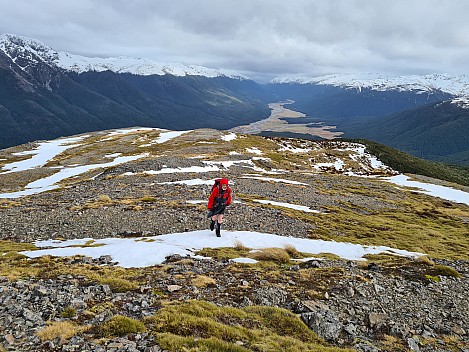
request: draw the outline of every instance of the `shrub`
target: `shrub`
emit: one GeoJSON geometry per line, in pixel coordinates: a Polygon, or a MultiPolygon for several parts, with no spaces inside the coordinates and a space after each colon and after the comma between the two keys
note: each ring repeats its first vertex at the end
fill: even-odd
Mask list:
{"type": "Polygon", "coordinates": [[[115,305],[111,302],[103,302],[105,303],[98,304],[90,308],[90,312],[94,314],[100,314],[107,310],[108,310],[112,311],[116,309],[115,305]]]}
{"type": "Polygon", "coordinates": [[[445,276],[458,278],[461,277],[460,273],[454,269],[450,267],[443,265],[437,265],[433,267],[433,270],[431,270],[432,274],[441,276],[445,276]]]}
{"type": "Polygon", "coordinates": [[[431,281],[435,282],[439,282],[441,281],[439,277],[438,276],[426,275],[425,274],[425,278],[426,278],[431,281]]]}
{"type": "Polygon", "coordinates": [[[127,317],[120,315],[116,315],[108,321],[101,326],[99,330],[102,336],[106,337],[119,336],[123,336],[127,334],[134,333],[138,333],[146,331],[144,323],[140,321],[127,317]]]}
{"type": "Polygon", "coordinates": [[[65,318],[71,318],[76,315],[76,309],[72,307],[67,307],[61,312],[61,316],[65,318]]]}

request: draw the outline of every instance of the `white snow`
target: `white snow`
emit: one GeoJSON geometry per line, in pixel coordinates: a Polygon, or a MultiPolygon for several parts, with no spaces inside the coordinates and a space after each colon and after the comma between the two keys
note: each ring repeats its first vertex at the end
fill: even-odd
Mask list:
{"type": "Polygon", "coordinates": [[[234,133],[232,132],[221,136],[221,139],[225,141],[231,141],[237,138],[237,135],[234,133]]]}
{"type": "Polygon", "coordinates": [[[206,204],[207,202],[207,200],[187,200],[186,203],[193,204],[206,204]]]}
{"type": "Polygon", "coordinates": [[[295,147],[289,144],[285,144],[287,145],[282,145],[281,148],[278,149],[278,151],[287,151],[293,153],[307,153],[313,150],[310,148],[303,148],[295,147]]]}
{"type": "Polygon", "coordinates": [[[21,191],[0,194],[0,198],[19,198],[25,196],[36,194],[55,189],[59,187],[57,183],[65,179],[82,174],[93,169],[109,167],[135,160],[149,155],[147,154],[142,154],[140,155],[119,157],[108,163],[87,165],[72,167],[67,167],[52,175],[32,182],[25,186],[25,189],[21,191]]]}
{"type": "Polygon", "coordinates": [[[187,133],[191,132],[193,130],[188,130],[184,131],[169,131],[161,132],[159,137],[155,140],[155,143],[162,144],[160,143],[164,143],[168,141],[184,134],[187,133]]]}
{"type": "Polygon", "coordinates": [[[469,193],[459,190],[444,186],[421,182],[419,181],[413,181],[406,175],[402,174],[386,178],[380,178],[397,185],[402,186],[418,188],[418,192],[424,193],[432,196],[459,203],[463,203],[469,206],[469,193]]]}
{"type": "Polygon", "coordinates": [[[321,213],[317,210],[315,210],[308,207],[295,204],[286,203],[273,201],[267,200],[258,200],[257,199],[253,200],[253,201],[264,204],[269,204],[281,207],[283,207],[291,209],[298,210],[305,212],[314,213],[321,213]]]}
{"type": "Polygon", "coordinates": [[[110,137],[118,135],[127,134],[142,131],[149,131],[160,130],[157,128],[130,128],[128,129],[121,129],[110,132],[107,136],[110,137]]]}
{"type": "Polygon", "coordinates": [[[338,171],[342,171],[344,166],[344,164],[343,160],[339,159],[336,159],[336,161],[328,163],[317,163],[311,166],[315,169],[320,170],[321,170],[324,168],[328,169],[329,168],[333,168],[338,171]]]}
{"type": "Polygon", "coordinates": [[[469,77],[466,75],[453,75],[441,74],[400,76],[388,75],[380,73],[353,73],[351,74],[337,74],[313,77],[303,76],[287,76],[274,79],[273,82],[278,83],[294,83],[305,84],[312,83],[322,85],[331,85],[335,86],[356,88],[357,89],[368,88],[379,91],[389,90],[393,89],[403,91],[413,90],[424,92],[430,92],[437,89],[457,96],[468,95],[469,91],[469,77]]]}
{"type": "MultiPolygon", "coordinates": [[[[97,239],[93,244],[104,244],[98,247],[69,247],[77,244],[77,240],[59,242],[51,240],[34,242],[35,246],[43,248],[52,246],[56,248],[21,252],[28,257],[33,258],[47,255],[64,256],[83,255],[98,258],[103,255],[110,255],[121,267],[143,267],[161,264],[167,256],[174,254],[193,256],[195,251],[205,248],[235,247],[238,242],[249,248],[258,249],[275,247],[282,248],[288,245],[292,245],[299,251],[313,254],[326,253],[332,253],[349,260],[361,260],[365,254],[375,254],[384,252],[409,257],[417,257],[422,255],[421,253],[411,252],[383,246],[364,246],[356,244],[318,240],[296,238],[264,233],[245,231],[222,231],[222,236],[218,239],[209,229],[189,232],[177,233],[152,237],[134,238],[115,238],[97,239]]],[[[86,243],[87,239],[83,239],[81,243],[86,243]]]]}
{"type": "Polygon", "coordinates": [[[119,156],[123,153],[112,153],[114,154],[110,154],[104,155],[104,157],[109,158],[114,158],[119,156]]]}
{"type": "Polygon", "coordinates": [[[237,72],[230,70],[217,70],[195,65],[186,65],[179,63],[169,63],[159,62],[145,58],[117,57],[100,58],[98,57],[91,58],[57,51],[37,40],[9,34],[2,34],[0,37],[0,49],[10,56],[12,51],[19,51],[31,56],[32,53],[41,60],[49,65],[56,66],[65,70],[80,73],[92,71],[100,72],[109,70],[116,73],[131,73],[137,75],[164,75],[168,74],[176,76],[197,75],[197,76],[214,77],[222,76],[240,80],[247,79],[247,77],[237,72]]]}
{"type": "Polygon", "coordinates": [[[356,89],[360,91],[365,88],[371,89],[377,91],[395,90],[402,91],[414,91],[418,93],[430,93],[437,90],[453,95],[452,103],[456,104],[464,108],[469,108],[469,76],[464,74],[460,75],[437,74],[423,75],[396,76],[377,73],[355,73],[353,74],[336,74],[316,77],[300,76],[301,75],[280,77],[271,81],[274,83],[290,83],[307,84],[330,85],[340,87],[356,89]]]}
{"type": "Polygon", "coordinates": [[[89,135],[85,135],[83,136],[59,139],[39,143],[39,146],[33,150],[16,153],[13,155],[33,155],[31,158],[24,160],[4,165],[2,170],[8,170],[2,173],[3,174],[13,172],[19,172],[43,166],[49,161],[67,149],[79,146],[79,144],[72,144],[80,141],[89,135]]]}
{"type": "Polygon", "coordinates": [[[245,150],[249,153],[259,155],[263,155],[263,152],[256,147],[251,147],[253,148],[246,148],[245,150]]]}
{"type": "Polygon", "coordinates": [[[232,166],[237,165],[248,167],[252,169],[257,172],[265,173],[270,174],[278,174],[282,172],[280,171],[268,171],[264,169],[258,167],[253,163],[252,159],[247,159],[249,160],[242,160],[220,161],[202,161],[205,163],[209,165],[220,165],[226,169],[228,169],[232,166]]]}
{"type": "Polygon", "coordinates": [[[259,261],[249,258],[236,258],[229,260],[232,262],[239,263],[250,264],[254,264],[258,262],[259,261]]]}

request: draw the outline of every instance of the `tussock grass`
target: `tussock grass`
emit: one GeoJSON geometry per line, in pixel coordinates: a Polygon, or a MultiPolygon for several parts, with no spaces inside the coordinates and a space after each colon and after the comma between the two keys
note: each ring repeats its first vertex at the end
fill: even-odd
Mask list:
{"type": "Polygon", "coordinates": [[[19,242],[15,242],[4,240],[0,240],[0,254],[7,253],[36,250],[38,249],[35,245],[28,243],[19,242]]]}
{"type": "MultiPolygon", "coordinates": [[[[30,259],[14,251],[10,251],[5,255],[0,255],[0,276],[13,280],[24,278],[33,278],[52,279],[62,275],[68,275],[84,277],[91,283],[95,283],[108,284],[114,292],[124,292],[136,289],[140,283],[144,285],[146,274],[157,275],[165,271],[160,267],[146,268],[124,268],[117,266],[101,266],[86,264],[70,264],[70,258],[66,258],[46,256],[30,259]]],[[[13,244],[20,245],[19,249],[29,249],[22,246],[32,246],[30,249],[37,249],[30,244],[13,244]]],[[[12,248],[9,243],[7,247],[12,248]]]]}
{"type": "Polygon", "coordinates": [[[208,286],[216,284],[216,280],[210,277],[203,275],[197,275],[196,277],[191,280],[192,285],[193,285],[199,288],[208,286]]]}
{"type": "Polygon", "coordinates": [[[149,196],[145,196],[143,197],[138,199],[138,201],[142,202],[151,203],[157,202],[157,199],[155,197],[149,196]]]}
{"type": "MultiPolygon", "coordinates": [[[[335,207],[328,207],[328,214],[317,214],[313,217],[306,214],[296,213],[294,217],[312,223],[316,226],[315,233],[316,238],[335,241],[356,243],[364,245],[380,245],[417,252],[423,253],[433,258],[452,259],[469,259],[469,231],[466,224],[460,218],[448,214],[439,206],[435,204],[428,197],[417,194],[408,194],[407,200],[401,202],[397,201],[398,209],[385,209],[375,210],[363,214],[347,208],[335,207]]],[[[461,206],[461,210],[467,208],[461,206]]]]}
{"type": "Polygon", "coordinates": [[[227,307],[219,307],[207,302],[197,301],[186,301],[165,307],[146,320],[146,324],[149,331],[154,333],[157,341],[163,349],[175,351],[268,351],[288,351],[292,352],[309,351],[349,351],[351,350],[329,347],[294,314],[284,309],[268,307],[249,307],[242,309],[227,307]]]}
{"type": "Polygon", "coordinates": [[[111,302],[103,302],[105,303],[98,304],[90,308],[90,310],[89,310],[92,314],[97,315],[102,313],[107,310],[113,311],[117,309],[116,308],[115,305],[111,302]]]}
{"type": "Polygon", "coordinates": [[[36,334],[42,341],[49,341],[54,339],[60,337],[61,341],[63,342],[80,333],[85,331],[90,328],[87,326],[80,326],[72,322],[68,321],[62,321],[58,322],[49,322],[46,327],[38,331],[36,334]]]}
{"type": "Polygon", "coordinates": [[[98,198],[99,201],[103,203],[112,203],[112,199],[107,195],[99,195],[98,198]]]}
{"type": "Polygon", "coordinates": [[[436,265],[428,272],[436,276],[445,276],[449,277],[460,278],[461,274],[456,270],[450,267],[443,265],[436,265]]]}
{"type": "Polygon", "coordinates": [[[249,257],[256,260],[261,261],[271,261],[281,263],[287,263],[290,261],[290,257],[286,250],[281,248],[264,248],[264,249],[257,250],[259,251],[249,253],[249,257]]]}
{"type": "Polygon", "coordinates": [[[104,244],[102,243],[95,243],[95,240],[90,240],[85,243],[81,245],[71,245],[68,247],[82,247],[80,248],[89,247],[97,247],[104,246],[104,244]]]}
{"type": "Polygon", "coordinates": [[[201,255],[201,256],[217,258],[217,259],[224,260],[232,259],[240,257],[244,257],[249,253],[249,248],[242,246],[238,246],[236,247],[206,248],[195,252],[196,255],[201,255]]]}
{"type": "Polygon", "coordinates": [[[104,337],[123,336],[132,333],[138,333],[145,332],[146,328],[143,322],[141,321],[120,315],[116,315],[98,328],[100,335],[104,337]]]}
{"type": "Polygon", "coordinates": [[[5,209],[14,207],[22,205],[20,204],[22,203],[18,201],[14,201],[6,199],[0,199],[0,209],[5,209]]]}
{"type": "Polygon", "coordinates": [[[288,254],[291,258],[296,258],[294,259],[302,258],[303,256],[294,246],[290,244],[285,244],[283,248],[288,254]]]}
{"type": "Polygon", "coordinates": [[[99,279],[99,283],[107,285],[109,285],[110,289],[114,292],[118,293],[122,293],[134,290],[139,286],[128,280],[120,278],[108,277],[106,278],[99,279]]]}
{"type": "Polygon", "coordinates": [[[248,251],[249,249],[248,247],[244,246],[244,245],[241,241],[237,240],[235,240],[234,243],[234,249],[238,250],[239,251],[248,251]]]}
{"type": "Polygon", "coordinates": [[[425,256],[420,256],[415,259],[416,261],[416,262],[430,266],[431,266],[435,265],[434,261],[430,258],[428,256],[424,255],[425,256]]]}
{"type": "Polygon", "coordinates": [[[387,335],[383,335],[382,339],[380,341],[380,348],[381,346],[383,350],[390,352],[398,352],[407,350],[407,349],[402,340],[394,336],[387,335]]]}

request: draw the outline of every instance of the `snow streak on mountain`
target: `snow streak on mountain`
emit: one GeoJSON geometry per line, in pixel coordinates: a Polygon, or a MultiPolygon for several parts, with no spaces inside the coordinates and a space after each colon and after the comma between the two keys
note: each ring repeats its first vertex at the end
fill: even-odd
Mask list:
{"type": "Polygon", "coordinates": [[[144,58],[130,58],[126,57],[102,58],[96,57],[92,58],[56,51],[39,41],[27,38],[9,34],[4,34],[0,36],[0,49],[8,56],[16,62],[16,58],[22,54],[25,59],[32,61],[40,59],[52,66],[56,66],[65,70],[80,73],[91,71],[101,72],[108,70],[117,73],[128,73],[145,76],[150,75],[163,75],[168,74],[176,76],[184,76],[188,75],[192,76],[219,77],[226,77],[243,80],[248,78],[239,73],[228,70],[217,70],[195,65],[186,65],[178,63],[164,63],[144,58]],[[31,57],[32,54],[38,58],[31,57]]]}
{"type": "Polygon", "coordinates": [[[390,90],[405,91],[413,91],[419,93],[427,93],[438,90],[455,96],[452,102],[464,107],[469,108],[469,76],[465,75],[461,75],[455,76],[443,74],[398,76],[387,75],[376,73],[363,73],[361,74],[338,74],[314,77],[302,76],[287,76],[275,78],[271,83],[290,83],[305,84],[328,85],[350,89],[350,88],[359,90],[366,89],[371,89],[377,91],[386,91],[390,90]]]}

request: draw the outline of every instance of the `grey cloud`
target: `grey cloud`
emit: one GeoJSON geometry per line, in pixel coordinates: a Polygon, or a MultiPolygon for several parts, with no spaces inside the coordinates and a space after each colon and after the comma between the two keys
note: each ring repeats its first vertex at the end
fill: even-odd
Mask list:
{"type": "Polygon", "coordinates": [[[229,1],[203,0],[196,2],[189,0],[157,1],[143,0],[91,0],[71,1],[36,0],[29,2],[0,0],[0,32],[7,32],[39,39],[56,49],[89,56],[141,56],[160,61],[180,62],[242,71],[257,76],[290,73],[323,73],[365,71],[382,71],[399,74],[440,72],[465,73],[469,51],[469,25],[466,19],[469,9],[469,2],[465,0],[396,0],[389,2],[370,0],[297,0],[288,2],[283,0],[247,0],[229,1]]]}

